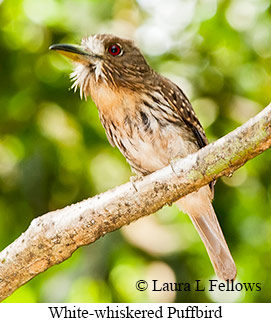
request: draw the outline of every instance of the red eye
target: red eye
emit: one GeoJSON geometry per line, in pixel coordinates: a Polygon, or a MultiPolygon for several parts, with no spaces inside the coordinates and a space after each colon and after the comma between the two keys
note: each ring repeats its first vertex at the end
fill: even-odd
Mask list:
{"type": "Polygon", "coordinates": [[[115,44],[113,44],[109,46],[108,51],[112,56],[117,56],[121,54],[122,54],[122,50],[120,46],[121,45],[115,44]]]}

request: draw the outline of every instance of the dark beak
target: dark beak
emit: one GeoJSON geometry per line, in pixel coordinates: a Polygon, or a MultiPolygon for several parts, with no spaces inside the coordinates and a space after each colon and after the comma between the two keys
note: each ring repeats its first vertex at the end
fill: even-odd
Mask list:
{"type": "Polygon", "coordinates": [[[92,57],[92,55],[84,50],[81,46],[76,45],[62,44],[54,44],[49,47],[50,50],[55,50],[59,52],[63,55],[73,60],[74,61],[82,63],[87,62],[89,62],[90,57],[92,57]]]}

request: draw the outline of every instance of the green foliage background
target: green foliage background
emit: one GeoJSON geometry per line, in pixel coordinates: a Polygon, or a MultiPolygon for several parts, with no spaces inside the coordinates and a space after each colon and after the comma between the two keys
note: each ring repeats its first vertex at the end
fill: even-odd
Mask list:
{"type": "MultiPolygon", "coordinates": [[[[129,180],[131,175],[129,167],[120,153],[107,142],[96,108],[91,100],[81,101],[78,94],[68,90],[70,86],[69,74],[72,69],[71,63],[56,53],[47,51],[50,44],[62,42],[77,43],[86,35],[102,32],[111,32],[136,38],[152,67],[178,83],[189,96],[206,130],[208,138],[212,141],[232,130],[257,113],[271,101],[271,6],[269,0],[190,0],[151,1],[109,0],[0,0],[0,223],[0,249],[4,248],[26,230],[31,220],[39,215],[94,195],[129,180]],[[189,2],[192,7],[192,14],[187,7],[189,2]]],[[[107,235],[94,244],[77,250],[70,259],[40,275],[22,287],[5,301],[10,302],[148,302],[165,301],[188,302],[230,301],[243,302],[270,302],[271,242],[270,228],[271,198],[271,154],[269,150],[240,169],[230,178],[224,178],[217,181],[214,206],[238,268],[238,282],[261,282],[262,290],[257,292],[223,293],[194,292],[158,293],[139,292],[134,287],[138,279],[185,282],[193,283],[196,278],[206,281],[215,277],[205,250],[187,216],[182,214],[173,205],[124,229],[107,235]]]]}

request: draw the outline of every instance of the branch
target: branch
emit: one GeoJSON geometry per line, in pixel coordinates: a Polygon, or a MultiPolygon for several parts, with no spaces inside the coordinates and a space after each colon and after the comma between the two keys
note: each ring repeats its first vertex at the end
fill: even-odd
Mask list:
{"type": "Polygon", "coordinates": [[[215,179],[222,176],[231,174],[249,160],[260,154],[271,146],[271,103],[263,111],[242,126],[213,143],[203,148],[196,153],[174,161],[168,166],[134,182],[129,182],[106,192],[59,210],[53,211],[34,219],[25,233],[7,247],[0,254],[0,300],[4,299],[26,282],[47,269],[69,258],[78,247],[92,243],[106,234],[134,221],[139,218],[150,214],[160,209],[163,205],[171,203],[188,194],[215,179]]]}

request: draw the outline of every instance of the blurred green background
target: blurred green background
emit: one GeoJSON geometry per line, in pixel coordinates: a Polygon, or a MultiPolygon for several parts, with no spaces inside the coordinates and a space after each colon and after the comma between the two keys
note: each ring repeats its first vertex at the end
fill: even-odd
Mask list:
{"type": "MultiPolygon", "coordinates": [[[[48,51],[49,45],[60,42],[79,43],[81,38],[91,34],[106,32],[134,38],[154,69],[175,81],[186,92],[206,130],[209,140],[213,141],[231,131],[257,113],[271,101],[271,5],[269,0],[137,0],[0,0],[0,224],[0,249],[4,248],[26,230],[32,219],[42,214],[81,200],[128,181],[131,174],[129,166],[117,149],[110,146],[98,118],[97,110],[91,100],[81,101],[78,93],[69,92],[72,63],[57,53],[48,51]]],[[[246,302],[269,302],[271,286],[271,216],[271,154],[269,150],[240,168],[231,178],[223,178],[217,181],[214,206],[238,268],[238,282],[261,282],[261,292],[212,293],[204,292],[168,292],[162,293],[140,292],[135,289],[135,282],[140,279],[157,279],[168,282],[192,282],[196,279],[208,280],[215,277],[204,247],[186,215],[180,214],[176,207],[168,207],[127,227],[107,235],[92,245],[78,249],[70,259],[40,275],[22,287],[5,301],[12,302],[205,302],[215,301],[246,302]]]]}

